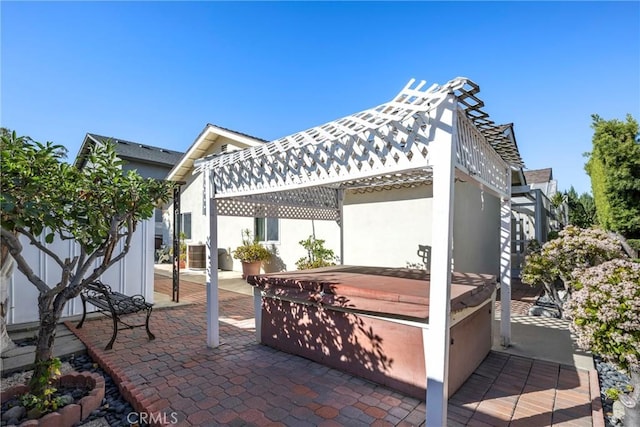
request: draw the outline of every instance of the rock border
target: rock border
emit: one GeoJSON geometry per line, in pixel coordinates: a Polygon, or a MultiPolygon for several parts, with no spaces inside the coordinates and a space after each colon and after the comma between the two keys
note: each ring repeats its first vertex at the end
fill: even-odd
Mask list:
{"type": "MultiPolygon", "coordinates": [[[[91,389],[88,395],[84,397],[77,403],[67,405],[54,412],[50,413],[39,419],[33,420],[28,420],[20,424],[19,427],[34,427],[38,426],[47,427],[71,427],[76,424],[89,417],[92,412],[100,407],[102,401],[105,395],[105,381],[103,377],[98,374],[89,372],[79,372],[62,375],[55,383],[56,385],[85,387],[91,389]]],[[[3,402],[18,395],[23,394],[29,391],[28,385],[18,385],[8,389],[1,393],[0,398],[3,402]]]]}

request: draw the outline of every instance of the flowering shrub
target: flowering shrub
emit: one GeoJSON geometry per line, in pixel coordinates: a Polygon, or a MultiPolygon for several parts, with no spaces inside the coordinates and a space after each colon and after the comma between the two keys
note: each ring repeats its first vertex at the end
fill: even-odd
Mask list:
{"type": "Polygon", "coordinates": [[[547,242],[537,251],[533,251],[526,256],[522,274],[522,282],[530,285],[543,284],[546,292],[556,305],[562,315],[562,300],[557,293],[556,284],[561,284],[566,291],[570,292],[573,286],[579,289],[580,285],[575,283],[574,272],[597,265],[609,260],[625,257],[619,241],[611,237],[603,230],[591,228],[586,230],[571,225],[560,231],[558,238],[547,242]]]}
{"type": "Polygon", "coordinates": [[[581,348],[591,350],[626,370],[640,370],[640,263],[624,259],[616,259],[575,273],[575,280],[579,287],[565,305],[567,315],[573,320],[571,328],[577,337],[577,343],[581,348]]]}

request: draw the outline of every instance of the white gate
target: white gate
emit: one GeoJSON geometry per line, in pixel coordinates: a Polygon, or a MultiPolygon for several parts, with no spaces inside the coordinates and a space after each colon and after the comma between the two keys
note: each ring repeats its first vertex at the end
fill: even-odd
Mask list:
{"type": "MultiPolygon", "coordinates": [[[[148,302],[153,302],[154,279],[154,218],[139,223],[133,236],[129,252],[120,262],[114,265],[101,276],[103,283],[107,284],[114,290],[129,295],[142,294],[148,302]]],[[[14,267],[14,273],[8,284],[9,302],[8,324],[15,324],[38,321],[38,292],[35,286],[20,272],[14,267]]],[[[50,287],[60,280],[60,267],[38,249],[29,244],[27,240],[20,238],[23,245],[23,255],[29,263],[35,274],[42,278],[50,287]]],[[[68,257],[72,258],[79,253],[79,246],[73,241],[67,241],[57,240],[47,246],[62,258],[68,257]]],[[[63,317],[82,314],[82,304],[79,297],[68,302],[63,312],[63,317]]]]}

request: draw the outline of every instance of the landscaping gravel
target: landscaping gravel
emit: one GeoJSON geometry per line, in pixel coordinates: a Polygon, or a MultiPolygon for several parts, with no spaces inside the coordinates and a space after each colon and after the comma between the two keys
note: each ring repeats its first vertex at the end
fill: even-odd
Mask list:
{"type": "MultiPolygon", "coordinates": [[[[97,373],[103,376],[105,380],[105,397],[103,400],[102,405],[80,424],[87,427],[99,425],[101,421],[106,421],[110,427],[128,427],[137,420],[136,415],[129,415],[135,412],[133,408],[122,396],[117,386],[109,375],[103,370],[87,355],[80,355],[67,360],[76,371],[83,372],[92,372],[97,373]]],[[[143,423],[137,423],[142,427],[148,425],[143,423]]]]}
{"type": "Polygon", "coordinates": [[[605,419],[605,425],[608,427],[620,427],[624,426],[619,413],[613,409],[614,401],[606,397],[606,390],[613,388],[617,389],[624,393],[630,385],[630,380],[628,376],[621,372],[613,365],[604,361],[598,356],[594,356],[594,362],[599,378],[602,402],[605,419]]]}

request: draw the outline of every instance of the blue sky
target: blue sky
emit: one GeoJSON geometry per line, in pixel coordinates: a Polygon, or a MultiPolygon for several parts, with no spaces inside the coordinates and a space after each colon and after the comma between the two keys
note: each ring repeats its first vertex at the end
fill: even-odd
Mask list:
{"type": "Polygon", "coordinates": [[[479,83],[488,114],[498,123],[515,123],[516,138],[528,169],[552,167],[561,189],[574,185],[579,192],[590,191],[590,182],[583,168],[583,153],[591,149],[591,114],[622,120],[628,112],[640,120],[640,2],[356,2],[350,3],[312,2],[1,2],[1,125],[42,141],[50,140],[66,146],[72,161],[87,131],[181,151],[186,150],[208,122],[270,140],[378,105],[392,98],[412,78],[440,84],[462,75],[479,83]]]}

